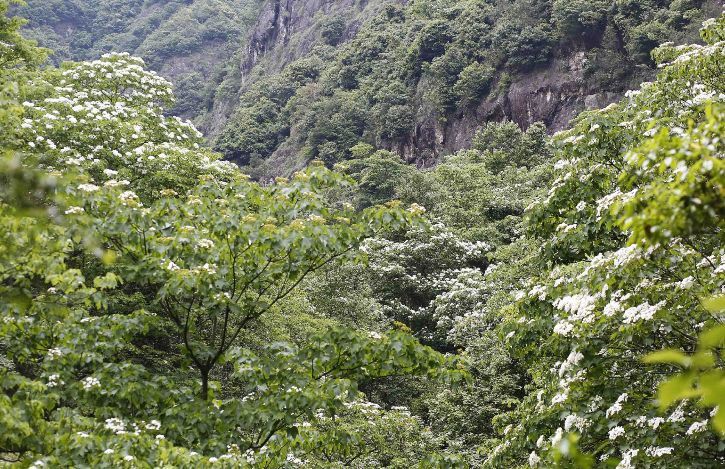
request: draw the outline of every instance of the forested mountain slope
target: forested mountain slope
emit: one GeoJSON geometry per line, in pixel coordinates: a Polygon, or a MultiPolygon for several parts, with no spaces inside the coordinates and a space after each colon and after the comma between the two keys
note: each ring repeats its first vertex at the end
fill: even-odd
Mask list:
{"type": "Polygon", "coordinates": [[[218,86],[236,61],[232,58],[244,44],[247,32],[256,19],[263,0],[30,0],[25,7],[16,8],[19,14],[30,21],[25,29],[28,36],[38,40],[40,44],[53,50],[52,61],[56,63],[66,60],[88,60],[97,58],[108,52],[128,52],[143,58],[150,67],[174,82],[177,102],[171,112],[188,117],[201,117],[212,103],[218,86]]]}
{"type": "Polygon", "coordinates": [[[541,120],[550,131],[561,130],[582,109],[603,107],[621,97],[625,91],[652,77],[655,69],[648,53],[661,42],[696,42],[698,26],[704,18],[716,15],[719,2],[710,0],[631,0],[616,2],[597,0],[469,0],[453,2],[438,0],[195,0],[109,0],[89,2],[82,0],[31,0],[22,13],[30,18],[29,33],[57,51],[55,59],[86,59],[108,50],[129,51],[145,58],[151,67],[175,82],[179,102],[172,111],[193,119],[227,157],[249,168],[255,176],[286,174],[316,157],[330,164],[351,158],[350,148],[361,141],[391,150],[420,166],[432,165],[440,156],[469,146],[477,127],[485,121],[511,120],[524,127],[541,120]]]}
{"type": "Polygon", "coordinates": [[[303,0],[295,2],[271,2],[279,20],[270,22],[255,37],[250,55],[266,50],[273,60],[263,61],[251,71],[252,85],[245,86],[236,110],[217,139],[216,148],[241,164],[250,164],[258,175],[290,172],[311,158],[321,158],[329,164],[351,158],[350,148],[360,141],[392,150],[420,166],[432,165],[441,155],[469,146],[476,128],[484,121],[509,119],[524,127],[542,120],[550,130],[560,130],[584,107],[603,107],[622,96],[623,92],[652,77],[655,69],[648,52],[665,41],[689,42],[697,39],[696,29],[703,18],[717,14],[715,2],[657,0],[613,2],[605,1],[494,1],[472,0],[453,2],[436,0],[351,2],[356,8],[328,12],[323,1],[303,0]],[[287,48],[312,51],[277,74],[280,58],[287,48]],[[316,13],[317,44],[309,44],[309,30],[298,27],[316,13]],[[361,18],[357,11],[364,7],[367,13],[361,18]],[[381,7],[374,16],[371,4],[381,7]]]}
{"type": "MultiPolygon", "coordinates": [[[[22,19],[6,15],[12,0],[0,0],[0,463],[15,468],[73,467],[330,468],[599,468],[706,469],[725,466],[725,85],[725,13],[702,22],[699,43],[659,46],[650,53],[657,75],[604,108],[579,113],[569,129],[550,135],[544,123],[482,122],[468,146],[423,169],[408,163],[366,128],[389,130],[377,119],[417,108],[418,90],[455,40],[435,50],[436,40],[405,50],[395,47],[397,35],[409,35],[410,19],[440,14],[408,5],[368,3],[346,13],[368,18],[367,8],[378,8],[377,20],[316,22],[312,10],[292,21],[287,8],[315,4],[327,12],[347,3],[267,2],[233,73],[224,79],[232,94],[242,93],[236,138],[274,156],[252,155],[247,169],[223,160],[191,122],[171,115],[172,84],[127,53],[111,53],[55,67],[21,32],[22,19]],[[442,54],[420,64],[419,76],[384,78],[430,49],[442,54]],[[290,176],[255,182],[245,171],[288,170],[318,157],[290,176]],[[319,38],[344,45],[316,47],[319,38]]],[[[456,84],[422,94],[421,103],[437,104],[436,93],[466,91],[456,84]]],[[[473,28],[454,17],[436,23],[433,31],[473,28]]],[[[498,64],[491,83],[514,65],[507,60],[498,64]]]]}

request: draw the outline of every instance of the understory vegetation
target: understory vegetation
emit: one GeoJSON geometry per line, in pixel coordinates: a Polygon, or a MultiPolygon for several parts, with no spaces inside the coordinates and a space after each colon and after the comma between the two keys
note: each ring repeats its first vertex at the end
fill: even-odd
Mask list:
{"type": "MultiPolygon", "coordinates": [[[[523,129],[511,122],[483,122],[469,148],[448,156],[429,169],[417,169],[379,142],[393,138],[412,98],[410,77],[428,82],[467,41],[492,41],[481,52],[500,51],[495,62],[468,57],[457,81],[430,89],[437,93],[487,93],[471,83],[492,80],[501,67],[527,67],[549,58],[536,24],[523,31],[496,17],[528,18],[490,3],[467,1],[446,9],[436,2],[413,2],[414,27],[397,7],[390,7],[332,60],[312,55],[253,88],[227,137],[255,149],[237,158],[262,158],[278,146],[290,121],[305,129],[307,166],[288,177],[259,182],[209,148],[193,124],[167,112],[175,106],[171,84],[130,53],[106,53],[87,61],[48,64],[48,52],[20,34],[23,21],[9,14],[10,0],[0,2],[0,459],[11,467],[358,467],[522,468],[526,467],[707,468],[725,466],[725,128],[725,15],[703,22],[700,44],[679,45],[643,41],[653,22],[626,23],[624,12],[644,2],[543,2],[556,20],[547,32],[554,42],[616,26],[624,30],[626,57],[655,61],[658,75],[603,110],[582,112],[568,130],[549,136],[543,123],[523,129]],[[405,47],[387,49],[387,42],[417,32],[405,47]],[[492,15],[490,22],[464,19],[479,8],[492,15]],[[374,103],[369,93],[386,94],[374,103]]],[[[658,4],[662,24],[678,29],[689,2],[658,4]]],[[[341,22],[328,22],[323,36],[330,45],[340,41],[341,22]]]]}

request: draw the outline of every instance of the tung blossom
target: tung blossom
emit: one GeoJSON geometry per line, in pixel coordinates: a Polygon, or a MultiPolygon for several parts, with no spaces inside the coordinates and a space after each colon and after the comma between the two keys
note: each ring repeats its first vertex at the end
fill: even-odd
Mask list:
{"type": "Polygon", "coordinates": [[[200,239],[197,243],[197,247],[204,249],[209,249],[213,247],[214,246],[214,242],[212,240],[208,239],[200,239]]]}
{"type": "Polygon", "coordinates": [[[646,454],[651,457],[660,457],[666,455],[672,454],[674,448],[670,447],[648,447],[645,451],[646,454]]]}
{"type": "Polygon", "coordinates": [[[63,212],[67,215],[84,213],[85,211],[83,207],[73,206],[72,206],[67,209],[63,212]]]}
{"type": "Polygon", "coordinates": [[[100,387],[100,380],[94,377],[87,377],[82,380],[83,387],[85,390],[89,390],[95,387],[100,387]]]}
{"type": "Polygon", "coordinates": [[[623,407],[622,404],[628,400],[628,393],[622,393],[613,405],[607,409],[606,414],[607,418],[611,417],[611,416],[615,415],[621,411],[623,407]]]}
{"type": "Polygon", "coordinates": [[[628,308],[623,314],[624,318],[624,323],[629,324],[643,320],[651,320],[665,302],[663,301],[651,306],[648,302],[646,302],[637,306],[628,308]]]}
{"type": "Polygon", "coordinates": [[[707,426],[707,420],[703,420],[703,421],[694,422],[688,429],[686,432],[687,435],[690,435],[701,432],[705,430],[707,426]]]}
{"type": "Polygon", "coordinates": [[[608,436],[610,440],[614,440],[621,436],[625,435],[625,430],[623,427],[619,426],[615,426],[608,432],[608,436]]]}
{"type": "Polygon", "coordinates": [[[78,186],[79,191],[90,193],[95,192],[99,190],[99,186],[92,184],[82,184],[78,186]]]}

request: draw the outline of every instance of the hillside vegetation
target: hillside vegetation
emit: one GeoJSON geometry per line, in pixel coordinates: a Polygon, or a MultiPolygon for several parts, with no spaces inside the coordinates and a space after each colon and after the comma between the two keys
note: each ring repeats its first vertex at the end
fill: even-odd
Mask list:
{"type": "MultiPolygon", "coordinates": [[[[214,150],[190,121],[169,114],[175,102],[171,83],[129,53],[110,52],[89,60],[54,65],[36,44],[22,36],[23,21],[11,14],[9,0],[0,1],[0,461],[10,467],[495,468],[709,468],[725,466],[725,80],[725,15],[705,20],[700,29],[700,44],[661,44],[650,52],[657,75],[605,108],[580,113],[569,128],[550,136],[544,123],[485,122],[477,128],[469,147],[441,157],[435,167],[419,168],[373,142],[351,137],[348,152],[336,159],[307,143],[299,155],[289,141],[257,139],[286,147],[302,168],[288,176],[259,182],[214,150]]],[[[361,99],[348,118],[371,112],[363,98],[379,67],[408,65],[378,55],[356,88],[319,90],[340,63],[314,55],[249,89],[276,119],[248,119],[272,127],[306,107],[310,124],[341,125],[318,141],[320,147],[349,136],[331,100],[361,99]],[[288,98],[285,105],[264,97],[273,90],[288,98]]],[[[406,29],[395,14],[417,5],[390,8],[333,54],[346,53],[374,27],[391,34],[406,29]]],[[[332,40],[342,28],[329,26],[324,37],[332,40]]],[[[442,22],[445,28],[459,27],[460,19],[442,22]]],[[[248,169],[264,169],[250,158],[248,169]]]]}
{"type": "Polygon", "coordinates": [[[657,0],[612,2],[604,1],[467,1],[419,0],[404,3],[382,2],[382,12],[366,20],[350,40],[339,45],[349,20],[344,13],[319,19],[320,40],[311,53],[286,67],[280,74],[264,75],[241,96],[237,109],[216,141],[215,148],[258,175],[283,174],[302,167],[307,160],[318,158],[329,164],[353,158],[351,148],[360,141],[402,154],[409,161],[428,166],[442,155],[470,145],[475,127],[483,121],[510,119],[525,127],[541,119],[550,129],[559,130],[569,122],[564,114],[582,111],[587,95],[609,100],[655,74],[649,51],[664,41],[687,42],[696,39],[696,29],[712,5],[706,2],[657,0]],[[539,77],[542,68],[551,76],[539,77]]]}
{"type": "Polygon", "coordinates": [[[110,52],[129,52],[143,58],[150,68],[173,80],[177,99],[172,112],[191,118],[202,116],[212,104],[217,87],[234,63],[234,55],[244,45],[247,32],[256,19],[262,0],[196,0],[192,2],[185,0],[29,0],[26,6],[17,9],[19,14],[28,20],[27,35],[52,50],[51,60],[57,64],[65,60],[91,60],[110,52]]]}

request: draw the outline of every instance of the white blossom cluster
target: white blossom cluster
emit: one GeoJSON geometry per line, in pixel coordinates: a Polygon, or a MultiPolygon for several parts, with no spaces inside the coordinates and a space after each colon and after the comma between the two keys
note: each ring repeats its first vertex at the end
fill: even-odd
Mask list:
{"type": "Polygon", "coordinates": [[[55,84],[49,96],[22,103],[26,112],[20,127],[29,149],[43,154],[43,164],[52,169],[61,171],[74,167],[88,171],[96,178],[96,183],[116,179],[120,172],[146,174],[161,171],[171,171],[181,166],[193,166],[214,175],[227,175],[236,170],[232,163],[220,161],[207,151],[200,151],[202,135],[190,122],[164,115],[163,106],[171,103],[173,98],[171,84],[154,72],[145,70],[142,60],[128,54],[106,54],[99,60],[73,64],[63,71],[61,80],[55,84]]]}
{"type": "MultiPolygon", "coordinates": [[[[553,137],[562,155],[553,168],[560,175],[545,198],[527,208],[546,247],[574,257],[583,241],[605,240],[576,261],[550,269],[550,277],[534,279],[515,296],[521,308],[508,320],[512,345],[521,346],[516,329],[531,324],[552,324],[542,339],[559,360],[542,358],[536,369],[536,387],[516,417],[525,421],[507,430],[502,442],[487,456],[486,467],[502,467],[499,455],[514,447],[518,457],[527,455],[530,467],[548,466],[549,449],[565,442],[564,432],[579,432],[582,441],[597,442],[599,461],[616,458],[619,468],[678,466],[698,444],[705,448],[712,439],[711,421],[694,403],[685,401],[662,417],[652,404],[663,376],[647,372],[641,356],[685,341],[682,334],[695,338],[714,318],[702,308],[700,300],[725,291],[725,268],[721,269],[722,249],[700,246],[696,240],[675,238],[676,225],[647,226],[648,232],[662,236],[655,241],[625,243],[633,220],[641,215],[649,201],[652,180],[719,187],[716,170],[722,157],[722,139],[691,129],[692,121],[703,122],[703,103],[725,102],[725,96],[713,75],[721,74],[725,45],[721,40],[713,45],[676,48],[672,60],[662,68],[666,80],[643,84],[639,90],[627,93],[627,99],[583,120],[582,125],[553,137]],[[525,411],[536,414],[531,426],[540,427],[545,418],[550,428],[561,425],[553,434],[540,435],[533,449],[525,411]],[[659,153],[652,148],[664,140],[674,145],[659,153]],[[608,151],[606,145],[626,145],[631,151],[608,151]],[[620,240],[610,237],[615,231],[621,227],[620,240]],[[606,125],[613,129],[601,134],[606,125]]],[[[691,197],[682,210],[709,210],[702,200],[691,197]]],[[[704,236],[703,246],[714,244],[704,236]]]]}

